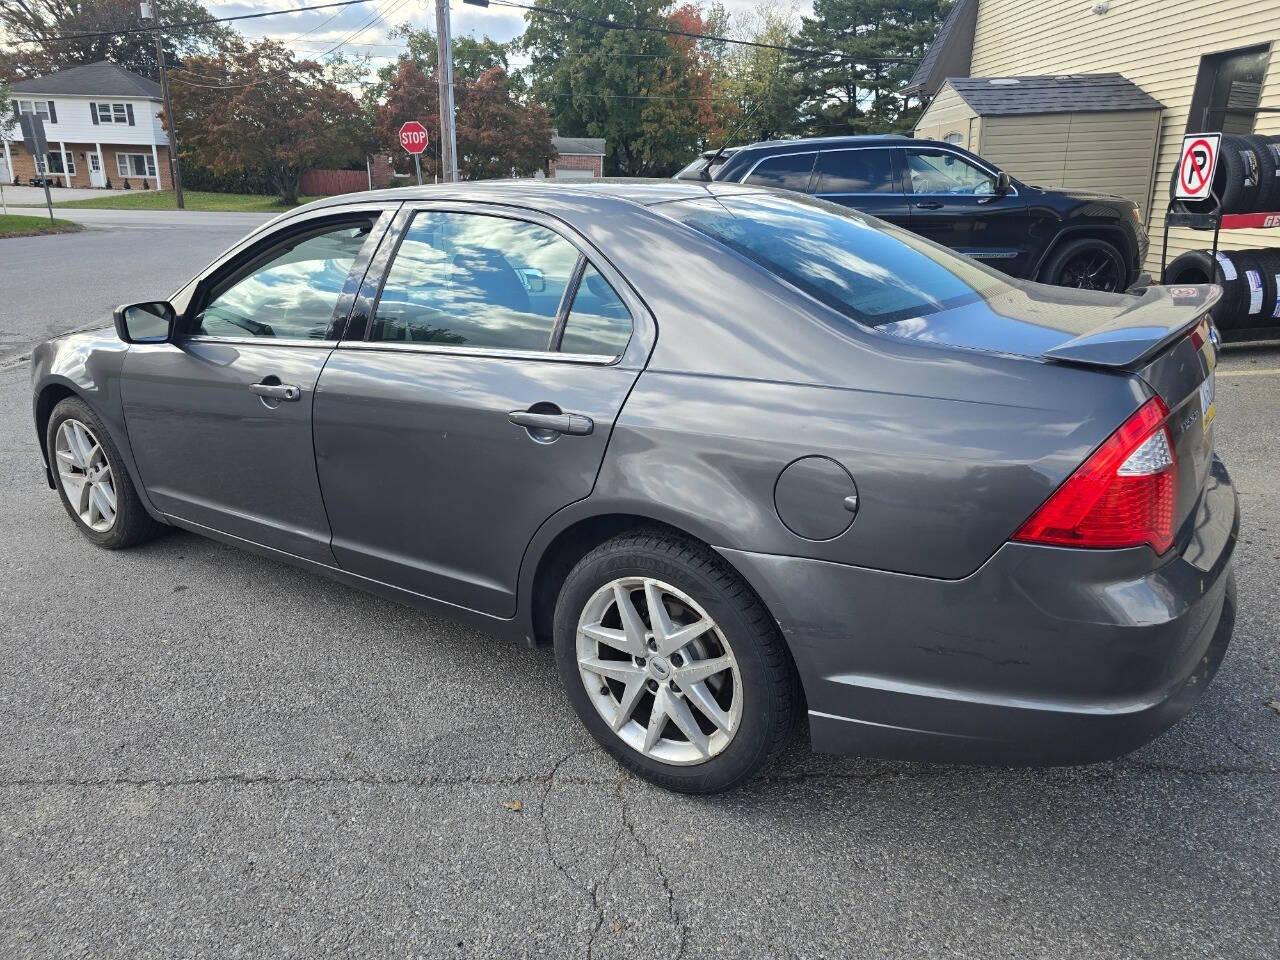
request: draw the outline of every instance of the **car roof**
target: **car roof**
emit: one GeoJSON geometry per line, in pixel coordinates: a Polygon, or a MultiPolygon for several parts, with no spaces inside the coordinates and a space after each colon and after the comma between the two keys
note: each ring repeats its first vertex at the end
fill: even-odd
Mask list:
{"type": "Polygon", "coordinates": [[[914,138],[901,134],[867,134],[769,140],[754,142],[735,149],[748,150],[782,148],[820,148],[824,146],[871,144],[887,142],[896,143],[914,138]]]}

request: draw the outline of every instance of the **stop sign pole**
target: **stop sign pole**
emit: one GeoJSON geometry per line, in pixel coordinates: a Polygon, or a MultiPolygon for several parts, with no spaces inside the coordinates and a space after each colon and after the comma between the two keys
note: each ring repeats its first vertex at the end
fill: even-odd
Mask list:
{"type": "Polygon", "coordinates": [[[427,146],[428,140],[428,134],[426,129],[418,120],[412,120],[404,123],[399,131],[398,138],[403,148],[413,156],[418,185],[423,184],[420,162],[420,156],[427,146]]]}

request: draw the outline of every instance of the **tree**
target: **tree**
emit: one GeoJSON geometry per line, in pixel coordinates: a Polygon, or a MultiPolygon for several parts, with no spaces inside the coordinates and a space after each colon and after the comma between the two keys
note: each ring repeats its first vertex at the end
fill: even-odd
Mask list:
{"type": "Polygon", "coordinates": [[[822,51],[820,55],[792,54],[788,69],[795,75],[802,105],[798,121],[802,131],[811,134],[870,133],[910,130],[917,112],[907,112],[896,92],[905,85],[950,10],[952,0],[815,0],[813,17],[805,17],[794,42],[797,47],[822,51]]]}
{"type": "Polygon", "coordinates": [[[200,164],[221,175],[243,169],[264,170],[283,201],[297,202],[300,176],[305,169],[362,163],[370,139],[357,100],[326,75],[326,67],[313,60],[297,61],[283,44],[267,39],[249,46],[237,39],[216,55],[191,56],[185,68],[171,72],[171,96],[185,154],[192,154],[200,164]]]}
{"type": "MultiPolygon", "coordinates": [[[[426,30],[416,30],[407,22],[388,33],[388,39],[404,39],[408,49],[396,60],[378,69],[375,80],[368,90],[368,96],[374,100],[382,100],[391,81],[403,61],[410,60],[424,75],[434,73],[437,66],[437,46],[434,34],[426,30]]],[[[452,48],[455,82],[475,82],[486,71],[494,67],[509,71],[508,46],[486,36],[480,39],[468,36],[454,37],[452,48]]]]}
{"type": "MultiPolygon", "coordinates": [[[[546,105],[552,121],[565,135],[603,137],[606,141],[605,173],[635,176],[660,176],[672,173],[695,156],[700,146],[720,130],[726,107],[712,88],[707,53],[696,40],[646,31],[606,29],[594,23],[530,11],[526,16],[527,26],[520,43],[530,57],[528,71],[533,95],[546,105]]],[[[537,5],[573,13],[583,18],[606,19],[625,26],[645,25],[701,32],[702,16],[693,5],[674,10],[669,0],[536,0],[537,5]]]]}
{"type": "MultiPolygon", "coordinates": [[[[158,81],[154,33],[121,33],[154,25],[141,19],[139,0],[25,0],[0,3],[0,35],[5,36],[9,49],[0,53],[0,76],[10,79],[38,76],[74,66],[106,60],[158,81]],[[73,40],[56,40],[66,35],[104,32],[108,34],[73,40]]],[[[186,57],[211,50],[228,41],[234,32],[218,23],[160,34],[167,59],[180,64],[186,57]]],[[[161,12],[165,24],[210,19],[211,15],[199,0],[164,0],[161,12]]]]}
{"type": "MultiPolygon", "coordinates": [[[[737,143],[776,139],[796,130],[801,103],[797,80],[786,55],[781,50],[758,47],[722,44],[713,65],[715,87],[733,103],[736,115],[733,125],[733,139],[737,143]]],[[[730,20],[722,30],[755,43],[778,47],[794,46],[794,15],[791,8],[772,4],[764,4],[730,20]]]]}

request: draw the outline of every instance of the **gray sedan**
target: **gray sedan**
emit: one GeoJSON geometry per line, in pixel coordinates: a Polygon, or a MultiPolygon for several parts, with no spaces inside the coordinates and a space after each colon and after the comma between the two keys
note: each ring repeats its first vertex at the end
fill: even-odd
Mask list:
{"type": "Polygon", "coordinates": [[[530,644],[553,643],[568,698],[594,737],[627,768],[672,790],[725,790],[753,774],[806,722],[814,749],[888,757],[1002,763],[1074,763],[1112,757],[1148,741],[1186,713],[1218,667],[1232,631],[1235,591],[1229,567],[1240,521],[1234,487],[1213,448],[1216,287],[1151,288],[1139,297],[1062,290],[1013,280],[915,235],[812,198],[721,183],[515,181],[353,194],[304,206],[253,232],[167,300],[120,307],[113,329],[50,340],[33,354],[34,414],[50,484],[85,537],[102,548],[129,547],[178,526],[530,644]]]}

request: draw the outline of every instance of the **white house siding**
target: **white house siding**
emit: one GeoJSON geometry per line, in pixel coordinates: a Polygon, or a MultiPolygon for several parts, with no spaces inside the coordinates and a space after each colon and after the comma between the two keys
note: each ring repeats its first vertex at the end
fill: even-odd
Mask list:
{"type": "MultiPolygon", "coordinates": [[[[57,117],[57,123],[45,122],[45,133],[51,144],[57,141],[83,143],[97,142],[124,145],[167,145],[167,139],[157,115],[161,108],[159,101],[122,97],[50,96],[33,93],[12,93],[9,100],[54,100],[57,117]],[[90,113],[90,104],[95,102],[126,103],[132,105],[134,113],[134,125],[111,123],[93,124],[90,113]]],[[[10,123],[10,129],[5,135],[11,140],[21,139],[15,124],[10,123]]],[[[11,106],[6,105],[6,111],[11,122],[11,106]]]]}
{"type": "MultiPolygon", "coordinates": [[[[1003,76],[1119,72],[1165,105],[1160,129],[1153,203],[1149,223],[1153,246],[1146,269],[1158,270],[1167,191],[1185,130],[1201,56],[1270,42],[1274,44],[1264,82],[1260,107],[1280,108],[1280,0],[1215,0],[1211,2],[1176,2],[1172,0],[1110,0],[1108,13],[1096,15],[1087,0],[980,0],[971,66],[972,76],[1003,76]]],[[[1224,231],[1220,244],[1227,248],[1280,246],[1280,231],[1224,231]]],[[[1177,228],[1170,234],[1170,255],[1210,245],[1211,235],[1177,228]]],[[[1254,130],[1261,134],[1280,134],[1280,114],[1258,114],[1254,130]]]]}

